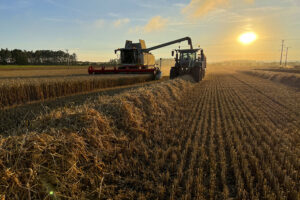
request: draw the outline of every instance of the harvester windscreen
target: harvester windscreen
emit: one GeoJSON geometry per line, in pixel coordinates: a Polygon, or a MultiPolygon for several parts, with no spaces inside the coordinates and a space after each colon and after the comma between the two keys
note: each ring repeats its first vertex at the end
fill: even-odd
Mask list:
{"type": "Polygon", "coordinates": [[[124,64],[136,64],[138,63],[138,59],[137,50],[133,50],[129,49],[131,50],[122,50],[121,53],[121,63],[124,64]]]}

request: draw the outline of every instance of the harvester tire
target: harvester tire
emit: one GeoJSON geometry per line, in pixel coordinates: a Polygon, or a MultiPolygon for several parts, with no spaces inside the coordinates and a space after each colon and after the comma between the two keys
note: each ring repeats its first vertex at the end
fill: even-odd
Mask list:
{"type": "Polygon", "coordinates": [[[172,67],[170,71],[170,79],[174,79],[174,78],[178,77],[178,70],[174,67],[172,67]]]}
{"type": "Polygon", "coordinates": [[[153,79],[154,80],[160,80],[162,76],[162,73],[159,69],[158,72],[157,70],[155,74],[154,72],[153,79]]]}

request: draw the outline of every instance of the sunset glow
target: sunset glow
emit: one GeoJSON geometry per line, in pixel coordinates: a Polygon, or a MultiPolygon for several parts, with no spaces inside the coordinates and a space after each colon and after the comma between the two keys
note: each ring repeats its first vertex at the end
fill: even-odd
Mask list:
{"type": "Polygon", "coordinates": [[[241,43],[247,45],[252,43],[257,39],[257,35],[253,32],[248,32],[246,33],[242,33],[244,34],[240,35],[239,40],[241,43]]]}

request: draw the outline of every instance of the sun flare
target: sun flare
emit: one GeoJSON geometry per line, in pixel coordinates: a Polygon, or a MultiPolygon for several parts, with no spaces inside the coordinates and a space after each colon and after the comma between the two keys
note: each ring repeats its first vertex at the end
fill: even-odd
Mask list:
{"type": "Polygon", "coordinates": [[[241,43],[246,45],[249,44],[253,43],[257,38],[257,35],[253,32],[246,32],[248,33],[244,33],[239,36],[239,40],[241,43]]]}

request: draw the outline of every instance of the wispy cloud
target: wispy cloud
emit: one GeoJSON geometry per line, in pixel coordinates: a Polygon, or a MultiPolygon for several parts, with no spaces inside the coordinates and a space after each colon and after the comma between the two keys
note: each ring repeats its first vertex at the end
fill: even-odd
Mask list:
{"type": "Polygon", "coordinates": [[[120,16],[118,13],[111,12],[107,14],[111,17],[115,17],[116,18],[120,16]]]}
{"type": "MultiPolygon", "coordinates": [[[[200,18],[204,16],[208,13],[215,10],[215,9],[224,7],[230,5],[235,0],[191,0],[189,4],[185,7],[182,9],[182,13],[186,15],[191,19],[200,18]]],[[[243,0],[243,2],[249,3],[253,3],[255,1],[253,0],[243,0]]]]}
{"type": "Polygon", "coordinates": [[[288,8],[280,6],[265,6],[263,7],[247,8],[242,11],[245,12],[252,12],[250,13],[256,12],[260,13],[273,12],[283,11],[291,8],[288,8]]]}
{"type": "Polygon", "coordinates": [[[140,1],[142,2],[138,3],[139,6],[143,8],[147,8],[154,9],[161,7],[159,5],[151,3],[151,4],[140,1]]]}
{"type": "Polygon", "coordinates": [[[242,15],[238,13],[225,9],[218,8],[216,9],[208,14],[207,13],[206,22],[214,22],[231,23],[235,23],[244,22],[249,19],[247,18],[246,18],[242,15]]]}
{"type": "Polygon", "coordinates": [[[152,18],[151,18],[148,23],[144,26],[144,31],[148,33],[150,32],[159,31],[165,28],[167,24],[168,20],[168,19],[163,18],[160,16],[156,16],[152,18]]]}
{"type": "Polygon", "coordinates": [[[131,21],[130,20],[129,18],[121,18],[123,19],[118,19],[113,22],[113,26],[117,28],[127,24],[131,21]]]}
{"type": "Polygon", "coordinates": [[[255,0],[243,0],[247,3],[254,3],[255,0]]]}
{"type": "Polygon", "coordinates": [[[169,20],[160,16],[155,16],[149,20],[145,26],[138,26],[129,30],[130,33],[140,32],[144,33],[148,33],[160,31],[164,29],[168,24],[168,22],[169,20]]]}
{"type": "Polygon", "coordinates": [[[97,28],[103,28],[106,22],[104,19],[97,19],[94,23],[94,27],[97,28]]]}

